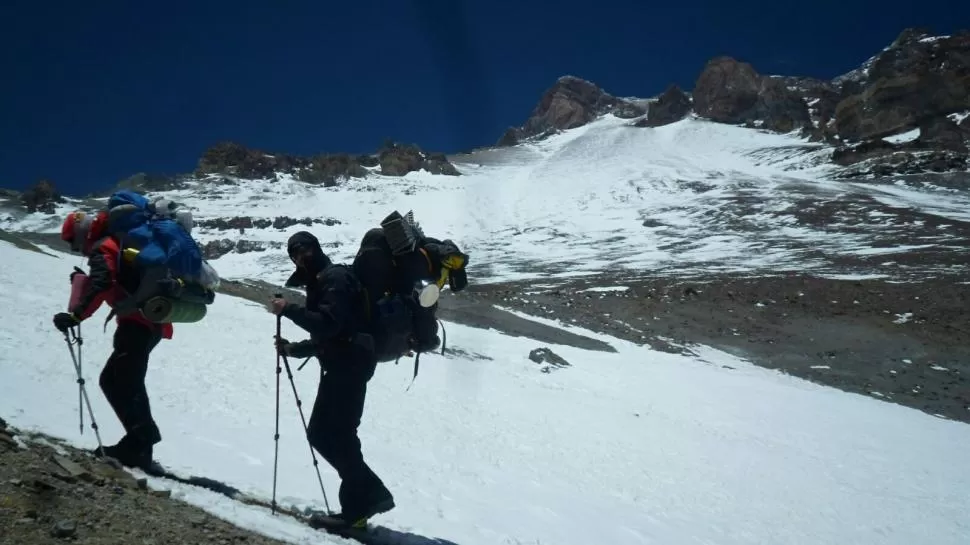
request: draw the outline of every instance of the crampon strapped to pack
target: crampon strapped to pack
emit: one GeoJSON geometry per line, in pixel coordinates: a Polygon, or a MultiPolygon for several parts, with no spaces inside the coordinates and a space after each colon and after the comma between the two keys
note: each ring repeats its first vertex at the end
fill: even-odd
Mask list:
{"type": "Polygon", "coordinates": [[[439,240],[425,235],[410,212],[404,216],[395,211],[381,221],[381,227],[372,229],[365,234],[352,265],[355,274],[363,288],[369,328],[374,338],[378,361],[395,361],[415,351],[414,377],[417,376],[420,353],[434,349],[440,344],[444,354],[445,342],[438,337],[438,322],[436,315],[440,291],[446,282],[452,291],[460,291],[467,286],[466,266],[469,258],[450,240],[439,240]]]}
{"type": "Polygon", "coordinates": [[[92,237],[111,235],[120,243],[119,266],[122,260],[139,270],[141,280],[138,290],[117,304],[114,313],[120,316],[138,311],[151,321],[158,323],[193,322],[201,320],[206,314],[205,305],[211,304],[220,281],[217,273],[202,257],[202,250],[190,234],[193,226],[191,213],[170,200],[162,199],[151,201],[139,193],[129,190],[118,190],[110,196],[106,208],[99,212],[91,233],[92,237]]]}

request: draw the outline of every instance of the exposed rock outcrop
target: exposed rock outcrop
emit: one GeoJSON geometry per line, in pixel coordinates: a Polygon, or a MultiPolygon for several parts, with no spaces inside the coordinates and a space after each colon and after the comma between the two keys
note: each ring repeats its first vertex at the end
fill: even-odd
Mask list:
{"type": "Polygon", "coordinates": [[[26,208],[28,213],[41,212],[49,214],[54,213],[56,204],[65,202],[53,183],[47,180],[41,180],[32,187],[22,193],[20,197],[22,203],[26,208]]]}
{"type": "Polygon", "coordinates": [[[924,120],[970,109],[970,33],[965,32],[954,36],[942,37],[931,36],[927,29],[905,29],[892,44],[877,56],[855,89],[849,88],[836,110],[835,122],[839,134],[844,140],[856,141],[882,137],[914,127],[924,120]]]}
{"type": "Polygon", "coordinates": [[[265,229],[271,227],[278,229],[284,229],[296,225],[303,225],[309,227],[313,225],[320,225],[331,226],[341,224],[339,220],[332,218],[294,218],[286,216],[280,216],[273,219],[265,218],[254,218],[247,216],[238,216],[230,218],[219,218],[200,220],[195,222],[198,227],[209,229],[226,230],[239,230],[244,232],[245,229],[265,229]]]}
{"type": "Polygon", "coordinates": [[[261,179],[272,178],[276,172],[294,173],[298,169],[310,167],[310,160],[306,158],[283,154],[269,154],[265,152],[248,148],[238,143],[232,142],[223,142],[215,145],[206,150],[200,159],[196,171],[200,175],[215,173],[231,175],[249,179],[261,179]]]}
{"type": "Polygon", "coordinates": [[[798,92],[788,85],[785,78],[759,75],[751,65],[722,55],[709,61],[698,78],[693,94],[694,110],[699,116],[719,122],[735,124],[744,123],[750,126],[760,127],[779,132],[787,132],[812,126],[809,110],[805,100],[798,92]]]}
{"type": "Polygon", "coordinates": [[[869,175],[876,176],[925,172],[941,172],[966,169],[970,130],[956,121],[967,122],[966,112],[970,110],[970,33],[965,32],[952,36],[932,36],[927,29],[911,28],[903,31],[895,41],[859,69],[837,80],[842,82],[842,97],[836,108],[834,127],[843,143],[833,155],[835,163],[852,166],[843,174],[850,177],[869,175]],[[905,142],[887,142],[883,139],[918,129],[919,137],[905,142]]]}
{"type": "Polygon", "coordinates": [[[690,97],[675,84],[669,86],[656,102],[649,105],[647,117],[636,122],[635,125],[639,127],[655,127],[669,124],[683,119],[691,110],[692,105],[690,97]]]}
{"type": "MultiPolygon", "coordinates": [[[[672,123],[693,112],[700,117],[715,121],[786,133],[796,131],[808,139],[837,146],[831,161],[847,168],[845,176],[940,171],[964,168],[970,146],[970,45],[970,31],[948,36],[933,36],[926,28],[905,29],[891,44],[856,69],[829,81],[812,78],[761,74],[750,64],[728,56],[713,57],[703,68],[690,95],[671,85],[649,108],[649,115],[635,122],[637,127],[652,127],[672,123]],[[919,129],[920,137],[907,142],[885,142],[880,139],[919,129]]],[[[645,113],[639,102],[614,97],[588,81],[566,75],[544,94],[524,126],[508,129],[497,145],[509,146],[531,137],[540,137],[584,125],[607,113],[638,118],[645,113]]]]}
{"type": "Polygon", "coordinates": [[[418,147],[413,145],[405,145],[394,142],[387,142],[378,154],[378,162],[381,174],[392,176],[403,176],[410,172],[424,170],[434,174],[456,176],[461,174],[448,160],[444,154],[427,154],[418,147]]]}
{"type": "Polygon", "coordinates": [[[355,156],[347,154],[322,154],[312,157],[309,165],[299,169],[296,175],[299,180],[315,184],[322,184],[327,187],[335,186],[340,179],[357,178],[367,177],[368,172],[355,156]]]}
{"type": "Polygon", "coordinates": [[[968,149],[967,143],[970,138],[970,128],[965,128],[960,126],[947,116],[922,119],[919,125],[920,135],[917,141],[925,147],[963,153],[967,153],[968,149]]]}
{"type": "Polygon", "coordinates": [[[643,107],[628,100],[614,97],[593,83],[574,76],[563,76],[550,88],[544,94],[526,122],[522,126],[508,129],[499,140],[497,145],[502,146],[514,145],[528,138],[547,136],[561,130],[566,130],[584,125],[604,114],[611,113],[621,118],[631,119],[647,113],[643,107]]]}
{"type": "Polygon", "coordinates": [[[234,251],[238,253],[260,252],[272,249],[281,249],[284,245],[280,242],[275,242],[244,240],[233,240],[226,238],[210,241],[202,246],[203,259],[214,260],[234,251]]]}
{"type": "Polygon", "coordinates": [[[196,169],[196,175],[220,174],[249,179],[273,179],[279,173],[289,174],[304,182],[334,187],[342,179],[367,177],[369,173],[366,167],[381,166],[381,173],[390,176],[403,176],[409,172],[424,169],[434,174],[455,175],[460,174],[443,154],[428,154],[416,146],[404,146],[393,143],[386,145],[375,155],[321,154],[310,157],[282,154],[273,154],[251,149],[236,143],[224,142],[206,150],[196,169]]]}

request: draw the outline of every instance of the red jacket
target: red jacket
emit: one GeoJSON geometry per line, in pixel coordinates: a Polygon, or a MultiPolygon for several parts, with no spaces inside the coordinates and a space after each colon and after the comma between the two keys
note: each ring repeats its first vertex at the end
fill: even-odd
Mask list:
{"type": "MultiPolygon", "coordinates": [[[[91,317],[104,303],[113,308],[117,302],[125,298],[136,290],[139,280],[137,271],[123,263],[120,258],[121,251],[117,241],[113,237],[107,236],[95,242],[91,248],[88,261],[89,267],[89,279],[77,305],[70,311],[81,320],[91,317]]],[[[174,333],[172,324],[155,324],[149,321],[139,312],[134,312],[127,315],[117,317],[117,322],[127,321],[140,323],[149,327],[161,326],[162,338],[171,339],[174,333]]]]}

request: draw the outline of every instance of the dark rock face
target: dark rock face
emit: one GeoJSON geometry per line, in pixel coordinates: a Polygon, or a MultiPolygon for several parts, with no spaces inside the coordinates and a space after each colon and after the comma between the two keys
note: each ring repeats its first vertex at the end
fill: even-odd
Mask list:
{"type": "Polygon", "coordinates": [[[837,164],[845,166],[857,163],[861,161],[886,155],[902,149],[902,146],[881,139],[868,141],[855,145],[841,147],[835,150],[832,155],[832,161],[837,164]]]}
{"type": "Polygon", "coordinates": [[[313,225],[320,225],[331,226],[341,224],[339,220],[332,218],[311,218],[307,217],[298,219],[285,216],[281,216],[271,220],[267,218],[254,218],[246,216],[238,217],[230,218],[220,218],[201,220],[195,222],[197,226],[209,229],[228,230],[263,229],[271,227],[278,229],[284,229],[296,225],[303,225],[309,227],[313,225]]]}
{"type": "Polygon", "coordinates": [[[404,145],[394,142],[387,142],[378,155],[381,174],[392,176],[403,176],[410,172],[417,171],[424,169],[433,174],[457,176],[461,173],[450,163],[444,154],[427,154],[415,145],[404,145]]]}
{"type": "Polygon", "coordinates": [[[736,124],[742,123],[779,132],[787,132],[812,126],[812,121],[806,101],[801,94],[792,88],[786,78],[760,76],[751,65],[729,57],[722,57],[710,60],[698,79],[693,94],[695,111],[698,115],[718,122],[736,124]]]}
{"type": "Polygon", "coordinates": [[[375,167],[379,165],[379,158],[375,155],[358,155],[356,159],[359,164],[364,167],[375,167]]]}
{"type": "Polygon", "coordinates": [[[769,130],[780,132],[790,132],[794,130],[811,126],[811,118],[805,101],[799,93],[790,89],[782,78],[762,77],[756,105],[753,116],[763,122],[763,127],[769,130]]]}
{"type": "Polygon", "coordinates": [[[656,102],[649,106],[647,117],[634,124],[639,127],[653,127],[665,125],[681,120],[691,111],[691,99],[675,84],[669,86],[656,102]]]}
{"type": "Polygon", "coordinates": [[[214,260],[231,252],[236,247],[236,242],[229,239],[220,239],[207,242],[201,247],[203,258],[209,260],[214,260]]]}
{"type": "Polygon", "coordinates": [[[881,137],[916,126],[923,120],[970,109],[970,32],[948,37],[933,37],[924,29],[905,29],[889,48],[875,58],[866,76],[852,93],[845,94],[836,111],[836,125],[839,133],[845,140],[862,140],[881,137]]]}
{"type": "Polygon", "coordinates": [[[227,238],[217,240],[213,240],[201,246],[203,258],[207,260],[215,260],[225,255],[234,251],[238,253],[260,252],[272,249],[281,249],[283,244],[279,242],[273,242],[242,240],[234,241],[227,238]]]}
{"type": "Polygon", "coordinates": [[[964,153],[968,151],[967,141],[970,140],[970,129],[965,129],[958,125],[952,120],[945,116],[925,119],[919,124],[920,134],[918,141],[927,147],[964,153]]]}
{"type": "Polygon", "coordinates": [[[632,102],[612,96],[593,83],[573,76],[563,76],[546,91],[523,126],[508,129],[499,140],[497,145],[502,146],[514,145],[527,138],[547,136],[561,130],[565,130],[585,125],[599,116],[610,113],[625,119],[638,117],[646,113],[642,107],[632,102]]]}
{"type": "Polygon", "coordinates": [[[258,150],[250,149],[240,144],[232,142],[222,142],[206,150],[199,162],[197,169],[198,174],[220,173],[250,179],[263,179],[272,178],[276,172],[293,172],[298,168],[305,168],[310,166],[310,161],[305,158],[289,155],[271,154],[258,150]]]}
{"type": "Polygon", "coordinates": [[[322,184],[327,187],[335,186],[340,179],[367,177],[368,171],[359,163],[357,158],[347,154],[323,154],[312,157],[309,165],[299,170],[296,175],[297,179],[306,182],[316,184],[322,184]]]}
{"type": "Polygon", "coordinates": [[[321,154],[311,157],[306,157],[284,154],[273,154],[251,149],[236,143],[226,142],[215,145],[206,151],[200,160],[196,171],[196,175],[220,174],[249,179],[274,179],[278,173],[287,173],[304,182],[334,187],[341,179],[364,178],[369,174],[366,168],[381,165],[383,175],[402,176],[406,173],[424,168],[433,174],[458,175],[458,171],[443,154],[426,154],[416,146],[401,146],[394,144],[381,150],[377,156],[343,154],[321,154]]]}
{"type": "Polygon", "coordinates": [[[722,123],[742,123],[747,121],[758,100],[758,95],[761,84],[759,75],[750,64],[741,62],[729,57],[723,56],[710,60],[696,81],[693,95],[695,112],[700,116],[722,123]]]}
{"type": "Polygon", "coordinates": [[[968,167],[967,155],[954,152],[934,150],[918,152],[903,150],[877,155],[853,164],[839,175],[843,178],[872,177],[882,177],[896,175],[939,173],[959,171],[966,171],[968,167]]]}
{"type": "Polygon", "coordinates": [[[55,213],[55,204],[65,202],[53,183],[47,180],[42,180],[21,194],[21,202],[26,208],[28,213],[41,212],[49,214],[55,213]]]}

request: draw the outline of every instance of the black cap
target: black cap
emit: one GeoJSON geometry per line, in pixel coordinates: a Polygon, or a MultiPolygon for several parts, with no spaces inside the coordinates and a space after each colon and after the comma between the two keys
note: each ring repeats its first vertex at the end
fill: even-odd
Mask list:
{"type": "Polygon", "coordinates": [[[315,253],[323,253],[318,240],[314,235],[306,231],[301,231],[294,234],[288,239],[287,246],[288,255],[292,256],[301,248],[308,248],[313,249],[315,253]]]}

